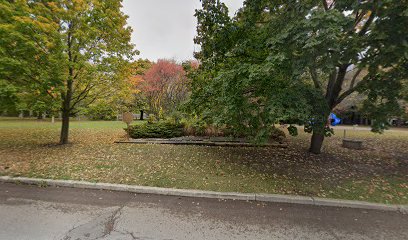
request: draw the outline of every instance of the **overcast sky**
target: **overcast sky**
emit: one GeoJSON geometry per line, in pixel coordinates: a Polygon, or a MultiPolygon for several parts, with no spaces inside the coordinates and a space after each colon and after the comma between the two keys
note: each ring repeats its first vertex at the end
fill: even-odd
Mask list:
{"type": "MultiPolygon", "coordinates": [[[[196,34],[196,19],[193,15],[195,9],[199,8],[201,4],[199,0],[123,0],[123,12],[129,16],[128,23],[133,29],[132,42],[136,44],[136,48],[141,52],[138,58],[147,58],[154,61],[163,58],[173,58],[179,61],[185,60],[193,58],[193,53],[195,49],[193,39],[196,34]]],[[[229,8],[231,14],[235,13],[236,10],[242,6],[244,0],[224,0],[229,8]]]]}

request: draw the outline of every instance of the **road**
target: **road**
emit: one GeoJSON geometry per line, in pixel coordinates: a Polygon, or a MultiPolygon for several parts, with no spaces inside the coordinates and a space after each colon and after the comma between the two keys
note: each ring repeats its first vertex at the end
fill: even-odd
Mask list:
{"type": "Polygon", "coordinates": [[[188,198],[91,190],[20,185],[0,183],[0,240],[7,240],[88,240],[92,239],[133,240],[171,240],[182,239],[195,240],[208,239],[233,240],[248,239],[388,239],[408,239],[408,216],[401,213],[311,206],[291,204],[284,204],[223,200],[188,198]]]}

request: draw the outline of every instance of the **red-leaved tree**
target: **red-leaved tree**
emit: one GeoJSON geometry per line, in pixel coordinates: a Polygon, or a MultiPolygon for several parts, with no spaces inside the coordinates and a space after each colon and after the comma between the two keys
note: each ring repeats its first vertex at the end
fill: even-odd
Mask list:
{"type": "Polygon", "coordinates": [[[160,59],[143,75],[143,82],[141,85],[141,90],[145,96],[151,112],[158,116],[162,113],[169,113],[176,110],[188,97],[190,90],[190,83],[182,66],[171,60],[160,59]]]}

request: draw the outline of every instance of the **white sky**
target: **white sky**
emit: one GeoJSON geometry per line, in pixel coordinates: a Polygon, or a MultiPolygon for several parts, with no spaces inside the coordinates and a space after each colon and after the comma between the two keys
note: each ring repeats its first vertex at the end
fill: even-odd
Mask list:
{"type": "MultiPolygon", "coordinates": [[[[136,49],[140,50],[140,55],[136,58],[147,58],[154,61],[161,58],[174,59],[181,61],[193,58],[193,53],[197,46],[194,46],[193,39],[196,34],[196,18],[194,17],[195,9],[200,8],[201,4],[200,0],[123,0],[123,12],[129,16],[128,23],[133,29],[132,42],[136,44],[136,49]]],[[[244,0],[224,0],[232,16],[242,5],[244,0]]]]}

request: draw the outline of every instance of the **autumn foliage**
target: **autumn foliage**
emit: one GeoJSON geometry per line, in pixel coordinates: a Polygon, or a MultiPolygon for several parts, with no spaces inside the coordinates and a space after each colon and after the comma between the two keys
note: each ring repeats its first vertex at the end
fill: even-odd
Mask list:
{"type": "Polygon", "coordinates": [[[155,63],[143,74],[134,76],[133,81],[137,90],[134,92],[138,92],[144,97],[147,106],[151,113],[152,113],[159,117],[164,114],[173,112],[188,98],[190,90],[190,82],[183,67],[172,60],[161,59],[155,63]]]}

